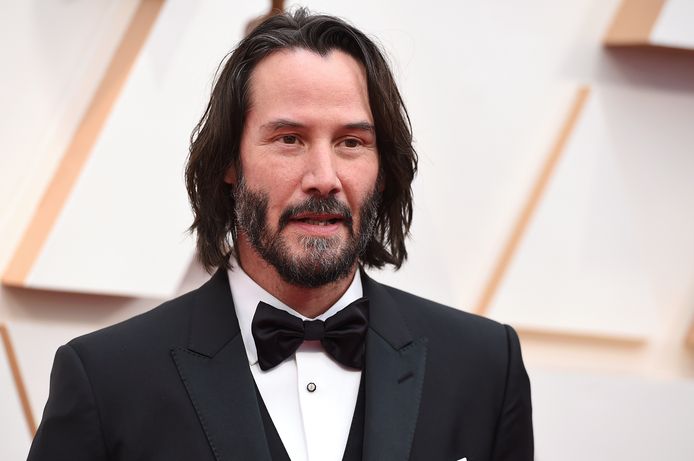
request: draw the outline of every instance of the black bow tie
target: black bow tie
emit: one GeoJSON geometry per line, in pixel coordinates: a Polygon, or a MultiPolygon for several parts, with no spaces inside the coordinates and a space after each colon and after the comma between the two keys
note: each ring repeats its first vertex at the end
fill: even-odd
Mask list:
{"type": "Polygon", "coordinates": [[[263,370],[271,369],[295,353],[304,340],[319,340],[327,353],[340,363],[351,368],[362,369],[364,364],[365,338],[368,325],[368,299],[360,298],[324,321],[318,320],[304,321],[293,315],[260,301],[253,318],[251,328],[257,350],[259,366],[263,370]]]}

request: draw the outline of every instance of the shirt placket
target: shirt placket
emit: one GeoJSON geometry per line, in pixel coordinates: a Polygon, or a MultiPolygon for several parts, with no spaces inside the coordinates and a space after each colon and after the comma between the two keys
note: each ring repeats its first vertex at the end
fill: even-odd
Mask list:
{"type": "Polygon", "coordinates": [[[341,461],[346,443],[352,419],[360,375],[358,371],[345,371],[326,354],[318,341],[306,341],[296,353],[297,373],[297,384],[308,457],[309,461],[341,461]]]}
{"type": "Polygon", "coordinates": [[[334,446],[330,447],[329,440],[335,439],[329,426],[332,418],[329,412],[331,405],[328,385],[323,378],[325,377],[321,371],[325,358],[318,341],[306,341],[296,354],[297,366],[297,382],[308,457],[308,461],[326,461],[334,459],[329,452],[335,450],[334,446]]]}

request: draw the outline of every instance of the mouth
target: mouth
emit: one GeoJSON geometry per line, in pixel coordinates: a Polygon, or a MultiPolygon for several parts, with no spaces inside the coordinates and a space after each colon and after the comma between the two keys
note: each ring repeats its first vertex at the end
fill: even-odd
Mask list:
{"type": "Polygon", "coordinates": [[[328,197],[311,197],[298,204],[286,208],[280,216],[278,224],[278,231],[288,226],[300,234],[321,237],[335,237],[339,234],[345,232],[351,235],[353,223],[351,213],[347,205],[337,200],[334,196],[328,197]]]}
{"type": "Polygon", "coordinates": [[[307,236],[312,236],[326,238],[334,237],[342,231],[346,222],[343,216],[336,214],[302,213],[291,217],[288,222],[290,228],[293,228],[301,234],[307,236]]]}
{"type": "Polygon", "coordinates": [[[336,214],[328,214],[306,213],[301,213],[291,217],[290,220],[292,222],[296,222],[308,225],[315,226],[329,226],[343,223],[344,219],[343,216],[336,214]]]}

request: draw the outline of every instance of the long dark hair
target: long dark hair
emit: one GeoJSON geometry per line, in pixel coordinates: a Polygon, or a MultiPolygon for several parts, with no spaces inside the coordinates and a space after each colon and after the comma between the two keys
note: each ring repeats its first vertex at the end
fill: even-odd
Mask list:
{"type": "Polygon", "coordinates": [[[303,48],[324,56],[333,50],[339,50],[349,54],[365,67],[370,107],[373,115],[380,162],[380,179],[383,186],[374,235],[360,259],[366,266],[381,267],[388,263],[399,268],[407,256],[405,239],[409,232],[413,212],[411,184],[417,169],[417,154],[412,144],[412,133],[410,119],[387,62],[376,44],[360,31],[339,18],[325,15],[313,15],[303,8],[293,12],[273,16],[261,23],[225,58],[226,62],[218,73],[207,108],[192,133],[190,151],[185,173],[186,185],[194,217],[190,230],[196,232],[198,257],[208,271],[220,266],[228,267],[228,257],[236,240],[234,204],[230,186],[223,180],[227,171],[232,166],[240,171],[240,145],[249,99],[251,73],[258,62],[272,53],[282,49],[303,48]]]}

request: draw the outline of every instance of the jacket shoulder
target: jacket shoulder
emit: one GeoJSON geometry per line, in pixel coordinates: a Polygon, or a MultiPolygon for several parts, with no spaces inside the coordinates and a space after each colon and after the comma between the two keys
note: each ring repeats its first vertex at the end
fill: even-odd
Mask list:
{"type": "Polygon", "coordinates": [[[404,291],[396,288],[380,284],[392,297],[413,333],[441,334],[447,331],[461,337],[466,335],[489,340],[506,340],[506,329],[510,328],[494,320],[433,301],[404,291]]]}
{"type": "Polygon", "coordinates": [[[148,311],[123,321],[76,338],[67,343],[79,352],[118,348],[121,352],[126,349],[147,347],[152,348],[160,344],[167,347],[174,343],[179,343],[187,338],[191,314],[197,297],[197,289],[165,302],[148,311]]]}

